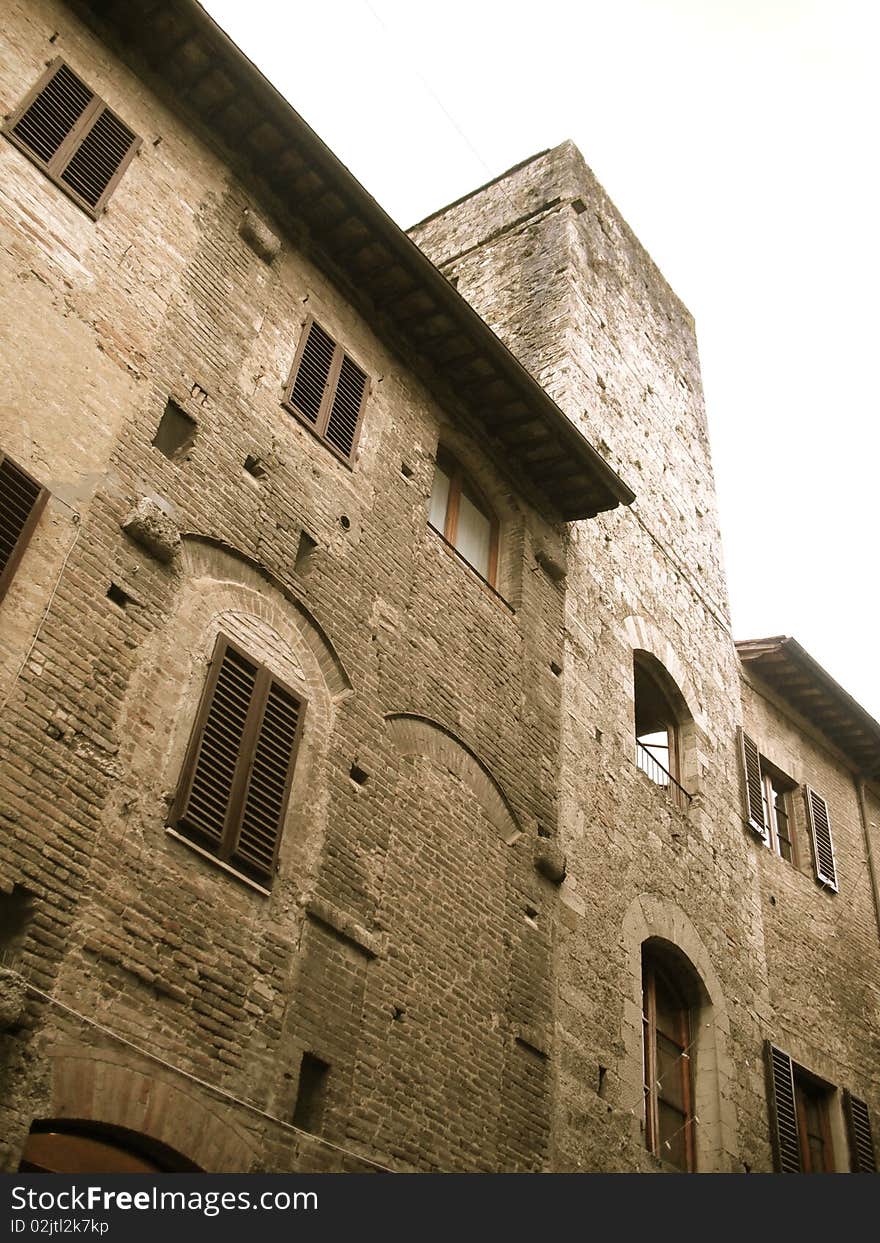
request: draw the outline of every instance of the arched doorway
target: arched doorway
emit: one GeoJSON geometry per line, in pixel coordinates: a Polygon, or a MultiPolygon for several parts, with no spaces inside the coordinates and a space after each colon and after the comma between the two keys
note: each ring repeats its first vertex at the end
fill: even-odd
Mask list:
{"type": "Polygon", "coordinates": [[[202,1172],[198,1166],[158,1141],[139,1133],[105,1124],[65,1120],[41,1120],[33,1124],[22,1154],[18,1172],[80,1174],[202,1172]]]}

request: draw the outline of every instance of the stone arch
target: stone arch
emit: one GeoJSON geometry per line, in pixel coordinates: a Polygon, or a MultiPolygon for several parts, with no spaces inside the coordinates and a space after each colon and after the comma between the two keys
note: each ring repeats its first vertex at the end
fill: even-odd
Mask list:
{"type": "Polygon", "coordinates": [[[700,708],[695,686],[689,670],[671,643],[657,625],[645,617],[629,616],[624,621],[623,626],[627,643],[633,653],[633,683],[635,688],[638,670],[659,686],[675,717],[675,741],[678,771],[674,774],[691,796],[700,792],[702,774],[699,759],[700,741],[705,735],[705,720],[700,708]]]}
{"type": "Polygon", "coordinates": [[[524,834],[501,787],[488,768],[467,745],[442,726],[426,717],[407,713],[393,713],[386,716],[386,721],[392,741],[402,755],[419,755],[457,775],[471,790],[501,838],[508,846],[513,844],[524,834]]]}
{"type": "Polygon", "coordinates": [[[98,1123],[143,1136],[167,1147],[204,1171],[214,1173],[247,1173],[256,1164],[255,1141],[229,1118],[229,1109],[182,1079],[128,1066],[110,1050],[67,1049],[50,1054],[52,1072],[50,1118],[98,1123]]]}
{"type": "MultiPolygon", "coordinates": [[[[646,946],[675,967],[688,993],[696,1028],[691,1053],[694,1066],[697,1168],[701,1172],[729,1172],[737,1168],[736,1122],[732,1096],[735,1079],[728,1014],[721,984],[704,943],[689,918],[678,906],[658,896],[642,894],[632,902],[623,921],[622,938],[626,961],[627,992],[625,996],[622,1037],[624,1050],[620,1077],[623,1102],[641,1101],[644,1086],[642,1034],[642,953],[646,946]]],[[[633,1136],[643,1143],[643,1112],[634,1108],[633,1136]]]]}
{"type": "Polygon", "coordinates": [[[642,616],[631,615],[624,619],[623,626],[627,644],[633,652],[644,652],[664,670],[668,681],[674,688],[688,714],[705,733],[705,722],[693,680],[687,666],[663,631],[651,620],[642,616]]]}

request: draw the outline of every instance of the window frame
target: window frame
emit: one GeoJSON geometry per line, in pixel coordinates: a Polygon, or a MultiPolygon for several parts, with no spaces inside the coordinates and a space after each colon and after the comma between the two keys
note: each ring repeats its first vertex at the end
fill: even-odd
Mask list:
{"type": "Polygon", "coordinates": [[[639,651],[633,651],[633,732],[636,745],[636,768],[654,784],[667,791],[674,805],[681,811],[686,811],[693,795],[682,785],[682,769],[683,747],[681,716],[663,682],[663,678],[656,673],[652,664],[660,665],[653,657],[650,664],[639,651]],[[663,729],[649,731],[653,733],[665,732],[667,737],[667,768],[656,757],[652,748],[655,744],[649,744],[642,741],[649,733],[639,733],[638,725],[639,709],[639,682],[649,682],[653,694],[663,705],[665,723],[663,729]],[[650,759],[662,772],[665,779],[659,780],[643,759],[642,751],[646,752],[650,759]]]}
{"type": "Polygon", "coordinates": [[[285,387],[282,407],[313,434],[315,438],[349,469],[353,469],[362,430],[366,405],[371,393],[372,383],[370,375],[312,313],[305,320],[285,387]],[[293,393],[313,324],[332,342],[333,352],[318,412],[313,422],[293,401],[293,393]],[[326,437],[326,431],[331,415],[343,363],[346,358],[364,375],[365,379],[350,451],[347,456],[326,437]]]}
{"type": "Polygon", "coordinates": [[[277,870],[279,853],[290,804],[290,798],[308,703],[306,697],[292,688],[236,642],[221,632],[216,639],[179,777],[176,792],[166,820],[166,828],[189,846],[230,873],[267,893],[277,870]],[[254,686],[249,699],[243,732],[233,772],[220,842],[216,846],[196,829],[187,828],[185,821],[202,747],[205,730],[214,702],[215,692],[226,654],[230,651],[255,668],[254,686]],[[266,705],[273,686],[277,686],[298,705],[298,718],[289,757],[271,865],[266,873],[236,856],[256,749],[260,739],[266,705]]]}
{"type": "MultiPolygon", "coordinates": [[[[690,1050],[693,1043],[693,1021],[692,1008],[688,1003],[679,985],[653,955],[643,953],[642,977],[643,1062],[645,1109],[645,1143],[649,1152],[660,1160],[673,1165],[684,1172],[696,1172],[696,1138],[694,1132],[695,1112],[694,1108],[695,1088],[690,1050]],[[678,1006],[679,1029],[675,1043],[682,1051],[679,1056],[681,1097],[684,1105],[685,1168],[665,1159],[660,1149],[659,1106],[664,1100],[657,1062],[657,984],[658,976],[667,994],[675,1000],[678,1006]]],[[[677,1105],[669,1104],[677,1112],[682,1112],[677,1105]]]]}
{"type": "Polygon", "coordinates": [[[109,199],[141,145],[142,140],[103,99],[95,92],[64,58],[59,56],[51,62],[5,121],[0,132],[59,189],[93,220],[98,220],[105,210],[109,199]],[[35,101],[60,71],[64,66],[93,96],[49,161],[45,160],[14,132],[14,128],[35,101]],[[62,175],[98,121],[106,111],[133,137],[129,146],[95,204],[91,204],[62,179],[62,175]]]}
{"type": "Polygon", "coordinates": [[[27,479],[38,491],[32,503],[27,517],[20,529],[7,561],[0,572],[0,603],[5,597],[50,496],[50,491],[20,465],[12,456],[0,450],[0,469],[8,460],[12,467],[27,479]]]}
{"type": "Polygon", "coordinates": [[[489,587],[497,594],[500,538],[500,524],[494,509],[489,503],[483,491],[475,483],[471,475],[465,471],[456,457],[443,446],[438,446],[435,458],[435,472],[430,493],[428,527],[443,538],[446,545],[489,587]],[[461,497],[469,492],[471,501],[490,525],[489,548],[486,575],[471,562],[456,544],[461,497]],[[442,531],[430,521],[430,504],[433,493],[437,466],[449,477],[450,482],[442,531]]]}
{"type": "Polygon", "coordinates": [[[759,756],[763,802],[766,826],[766,844],[773,853],[796,868],[799,868],[799,854],[794,829],[794,817],[793,794],[798,784],[792,781],[762,756],[759,756]],[[778,809],[776,799],[777,793],[781,798],[789,836],[785,838],[780,835],[778,809]],[[791,855],[787,857],[780,845],[780,841],[787,841],[791,855]]]}

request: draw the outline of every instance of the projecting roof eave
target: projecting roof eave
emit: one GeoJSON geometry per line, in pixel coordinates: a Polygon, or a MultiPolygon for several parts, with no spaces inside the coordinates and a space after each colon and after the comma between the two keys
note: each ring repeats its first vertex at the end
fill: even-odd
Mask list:
{"type": "Polygon", "coordinates": [[[823,732],[858,768],[867,777],[880,780],[880,724],[855,700],[790,636],[776,636],[768,638],[737,642],[736,647],[741,661],[805,718],[823,732]]]}
{"type": "Polygon", "coordinates": [[[500,451],[516,462],[565,521],[587,518],[635,500],[634,494],[530,374],[404,232],[392,220],[282,96],[194,0],[143,0],[137,5],[118,4],[117,0],[68,0],[74,8],[126,57],[148,65],[153,85],[195,121],[208,138],[218,142],[236,173],[267,188],[279,211],[305,227],[315,261],[326,262],[330,276],[343,276],[347,288],[374,313],[373,324],[392,344],[420,360],[420,370],[442,398],[455,397],[476,417],[500,451]]]}

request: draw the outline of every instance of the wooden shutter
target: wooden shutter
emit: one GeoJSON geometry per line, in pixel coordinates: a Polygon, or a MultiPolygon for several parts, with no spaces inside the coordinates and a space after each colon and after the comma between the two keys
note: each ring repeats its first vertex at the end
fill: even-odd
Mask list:
{"type": "Polygon", "coordinates": [[[264,883],[271,881],[284,821],[303,713],[303,704],[265,669],[221,635],[218,639],[169,823],[217,856],[264,883]]]}
{"type": "Polygon", "coordinates": [[[765,820],[763,798],[762,780],[759,751],[755,743],[742,729],[738,728],[744,788],[745,817],[749,827],[766,843],[768,839],[768,827],[765,820]]]}
{"type": "Polygon", "coordinates": [[[330,410],[325,434],[328,441],[347,457],[351,455],[359,428],[361,413],[367,386],[367,376],[347,355],[343,355],[330,410]]]}
{"type": "Polygon", "coordinates": [[[335,343],[314,319],[308,326],[298,358],[294,365],[288,400],[293,407],[311,424],[318,426],[336,347],[335,343]]]}
{"type": "Polygon", "coordinates": [[[279,684],[272,681],[269,687],[262,718],[258,729],[239,832],[231,857],[269,877],[273,870],[293,773],[293,761],[298,735],[300,703],[279,684]]]}
{"type": "Polygon", "coordinates": [[[132,132],[62,60],[56,60],[18,108],[4,130],[9,138],[94,217],[100,213],[140,142],[132,132]]]}
{"type": "Polygon", "coordinates": [[[3,598],[50,493],[6,455],[0,453],[0,601],[3,598]]]}
{"type": "Polygon", "coordinates": [[[805,786],[805,797],[808,822],[811,838],[816,879],[837,893],[838,887],[834,854],[828,810],[826,801],[809,786],[805,786]]]}
{"type": "Polygon", "coordinates": [[[843,1094],[844,1108],[849,1136],[851,1168],[853,1173],[877,1173],[876,1160],[869,1113],[866,1103],[852,1095],[846,1089],[843,1094]]]}
{"type": "Polygon", "coordinates": [[[765,1052],[771,1135],[776,1173],[800,1173],[802,1169],[792,1061],[788,1055],[766,1041],[765,1052]]]}
{"type": "Polygon", "coordinates": [[[346,461],[350,462],[358,437],[368,389],[368,376],[315,320],[309,320],[306,325],[289,379],[285,400],[286,405],[315,431],[318,436],[346,461]]]}

